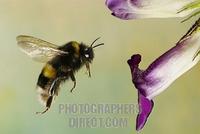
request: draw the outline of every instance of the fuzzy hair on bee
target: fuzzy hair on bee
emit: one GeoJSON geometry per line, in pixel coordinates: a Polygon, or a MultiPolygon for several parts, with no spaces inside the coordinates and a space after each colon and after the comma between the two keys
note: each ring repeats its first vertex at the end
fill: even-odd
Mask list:
{"type": "Polygon", "coordinates": [[[94,58],[94,48],[105,44],[102,43],[94,46],[94,43],[100,38],[98,38],[92,42],[90,46],[88,46],[83,43],[79,43],[75,41],[73,41],[69,42],[62,46],[58,46],[40,39],[31,36],[21,35],[17,37],[17,42],[20,49],[34,60],[45,63],[45,64],[39,76],[37,83],[37,88],[38,96],[40,103],[46,107],[46,109],[45,110],[41,112],[37,112],[37,114],[42,114],[49,110],[51,106],[52,102],[58,94],[60,85],[67,80],[72,80],[74,84],[70,91],[72,92],[73,90],[76,86],[76,82],[75,73],[85,65],[88,72],[89,77],[91,77],[90,69],[90,65],[92,62],[94,58]]]}

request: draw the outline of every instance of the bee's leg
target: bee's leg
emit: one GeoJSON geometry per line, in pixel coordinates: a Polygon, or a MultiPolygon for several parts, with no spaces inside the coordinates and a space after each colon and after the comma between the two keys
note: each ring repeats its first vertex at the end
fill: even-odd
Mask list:
{"type": "Polygon", "coordinates": [[[36,112],[36,114],[42,114],[46,113],[49,109],[50,108],[46,108],[44,111],[40,112],[36,112]]]}
{"type": "Polygon", "coordinates": [[[40,112],[36,112],[36,114],[43,114],[47,112],[50,108],[51,104],[52,104],[53,96],[50,96],[47,101],[46,105],[46,109],[44,111],[40,112]]]}
{"type": "Polygon", "coordinates": [[[90,67],[89,63],[86,63],[86,68],[88,72],[89,77],[91,77],[90,67]]]}
{"type": "Polygon", "coordinates": [[[71,90],[70,91],[71,93],[76,86],[76,79],[73,72],[71,70],[70,75],[71,80],[75,83],[74,84],[71,90]]]}
{"type": "Polygon", "coordinates": [[[55,87],[58,80],[62,78],[59,77],[55,79],[52,83],[49,89],[49,93],[52,97],[53,95],[54,97],[55,93],[56,88],[55,87]]]}

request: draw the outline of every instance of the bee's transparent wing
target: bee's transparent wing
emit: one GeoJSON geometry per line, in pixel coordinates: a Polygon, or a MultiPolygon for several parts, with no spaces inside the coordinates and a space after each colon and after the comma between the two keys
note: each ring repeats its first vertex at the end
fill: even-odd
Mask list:
{"type": "Polygon", "coordinates": [[[16,37],[18,45],[19,46],[21,50],[33,59],[40,62],[46,62],[48,61],[57,55],[66,54],[68,54],[68,52],[66,52],[56,49],[59,47],[53,44],[37,38],[29,36],[24,35],[20,35],[16,37]]]}

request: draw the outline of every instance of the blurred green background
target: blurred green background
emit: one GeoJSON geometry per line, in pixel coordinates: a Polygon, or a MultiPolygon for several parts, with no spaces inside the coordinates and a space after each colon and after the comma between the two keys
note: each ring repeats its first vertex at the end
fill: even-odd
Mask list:
{"type": "MultiPolygon", "coordinates": [[[[132,54],[139,53],[143,56],[140,66],[144,69],[157,57],[175,44],[194,22],[195,18],[184,23],[180,23],[181,19],[151,19],[141,20],[123,21],[111,16],[109,11],[104,4],[104,0],[58,0],[54,1],[48,0],[0,0],[0,37],[1,39],[0,52],[1,61],[0,66],[1,75],[0,80],[0,134],[36,134],[56,134],[54,133],[64,134],[68,133],[73,134],[98,134],[102,133],[107,134],[135,134],[135,114],[123,115],[125,117],[129,118],[128,127],[124,128],[95,128],[73,129],[68,127],[68,119],[71,115],[58,114],[58,107],[60,103],[137,103],[137,93],[132,84],[129,68],[126,62],[132,54]],[[31,35],[59,45],[61,45],[69,41],[74,40],[88,44],[98,37],[102,37],[98,42],[104,42],[105,46],[95,50],[95,58],[91,68],[92,78],[88,78],[85,74],[85,67],[76,75],[77,81],[77,86],[72,95],[69,91],[73,83],[70,81],[62,85],[60,94],[56,99],[49,112],[41,116],[35,115],[35,111],[40,111],[44,109],[37,100],[35,88],[38,76],[44,64],[33,61],[18,49],[15,37],[20,34],[31,35]]],[[[144,129],[141,133],[152,134],[175,134],[180,133],[184,134],[193,133],[200,133],[200,91],[199,86],[200,72],[199,65],[198,65],[185,74],[169,87],[167,91],[155,98],[155,107],[144,129]]],[[[108,115],[112,117],[117,115],[108,115]]]]}

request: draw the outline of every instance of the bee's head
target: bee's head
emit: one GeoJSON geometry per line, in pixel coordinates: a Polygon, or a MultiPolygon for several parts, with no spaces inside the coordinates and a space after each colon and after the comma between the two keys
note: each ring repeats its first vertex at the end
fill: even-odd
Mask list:
{"type": "Polygon", "coordinates": [[[94,57],[94,53],[93,49],[99,46],[104,45],[103,43],[95,45],[96,46],[93,46],[94,44],[99,38],[95,39],[97,40],[94,40],[90,46],[86,46],[86,45],[81,43],[80,47],[81,46],[80,48],[81,54],[83,60],[90,63],[93,59],[94,57]]]}

